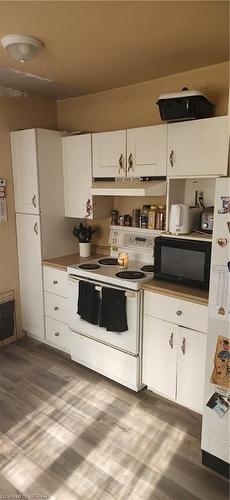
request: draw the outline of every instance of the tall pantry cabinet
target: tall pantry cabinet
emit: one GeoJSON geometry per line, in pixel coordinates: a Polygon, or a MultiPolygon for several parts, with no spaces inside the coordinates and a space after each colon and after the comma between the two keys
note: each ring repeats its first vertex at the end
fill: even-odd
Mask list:
{"type": "Polygon", "coordinates": [[[44,320],[43,289],[42,262],[43,259],[76,252],[74,240],[72,236],[73,221],[64,217],[63,175],[62,166],[61,132],[42,129],[29,129],[11,133],[11,144],[15,205],[18,253],[21,314],[21,327],[31,336],[38,339],[45,339],[44,320]]]}

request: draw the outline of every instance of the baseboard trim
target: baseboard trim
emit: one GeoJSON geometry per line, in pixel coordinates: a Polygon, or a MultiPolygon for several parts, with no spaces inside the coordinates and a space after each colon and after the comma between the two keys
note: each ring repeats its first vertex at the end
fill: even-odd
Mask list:
{"type": "Polygon", "coordinates": [[[208,467],[217,472],[226,478],[229,479],[229,468],[230,468],[228,463],[215,456],[211,454],[206,451],[202,450],[202,464],[208,467]]]}

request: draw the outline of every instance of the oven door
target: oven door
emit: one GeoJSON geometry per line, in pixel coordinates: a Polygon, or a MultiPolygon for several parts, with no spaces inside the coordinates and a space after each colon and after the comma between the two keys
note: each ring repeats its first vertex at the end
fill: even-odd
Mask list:
{"type": "MultiPolygon", "coordinates": [[[[83,280],[79,277],[68,277],[68,299],[69,307],[68,322],[71,330],[116,348],[134,355],[139,354],[140,334],[140,312],[141,308],[142,292],[140,291],[125,290],[126,296],[126,305],[128,330],[124,332],[111,332],[106,330],[105,328],[93,325],[81,319],[77,312],[79,285],[79,280],[83,280]]],[[[89,280],[96,285],[97,290],[101,290],[106,285],[89,280]]],[[[122,289],[122,288],[114,286],[110,288],[122,289]]]]}

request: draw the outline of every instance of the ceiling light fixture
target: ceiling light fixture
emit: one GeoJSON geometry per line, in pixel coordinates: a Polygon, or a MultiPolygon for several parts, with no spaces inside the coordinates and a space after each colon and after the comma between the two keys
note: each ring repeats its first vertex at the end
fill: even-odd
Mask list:
{"type": "Polygon", "coordinates": [[[23,63],[32,59],[38,54],[41,49],[43,45],[41,41],[30,36],[18,34],[11,34],[5,36],[1,38],[1,43],[3,47],[9,51],[12,56],[17,60],[23,63]]]}

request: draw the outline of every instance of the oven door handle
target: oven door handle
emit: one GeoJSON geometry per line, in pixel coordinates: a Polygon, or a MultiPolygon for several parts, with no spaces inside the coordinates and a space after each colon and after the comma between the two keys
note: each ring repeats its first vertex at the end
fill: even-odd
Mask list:
{"type": "MultiPolygon", "coordinates": [[[[101,292],[102,288],[105,287],[109,288],[113,288],[117,289],[117,287],[115,287],[112,285],[102,284],[104,285],[99,285],[96,283],[92,281],[90,281],[88,282],[92,283],[95,285],[95,289],[101,292]]],[[[68,276],[68,281],[69,281],[76,284],[76,282],[82,281],[86,281],[87,282],[89,280],[85,279],[82,279],[82,277],[78,277],[68,276]]],[[[132,290],[124,290],[125,292],[125,296],[129,298],[135,298],[135,294],[138,293],[132,290]]]]}

